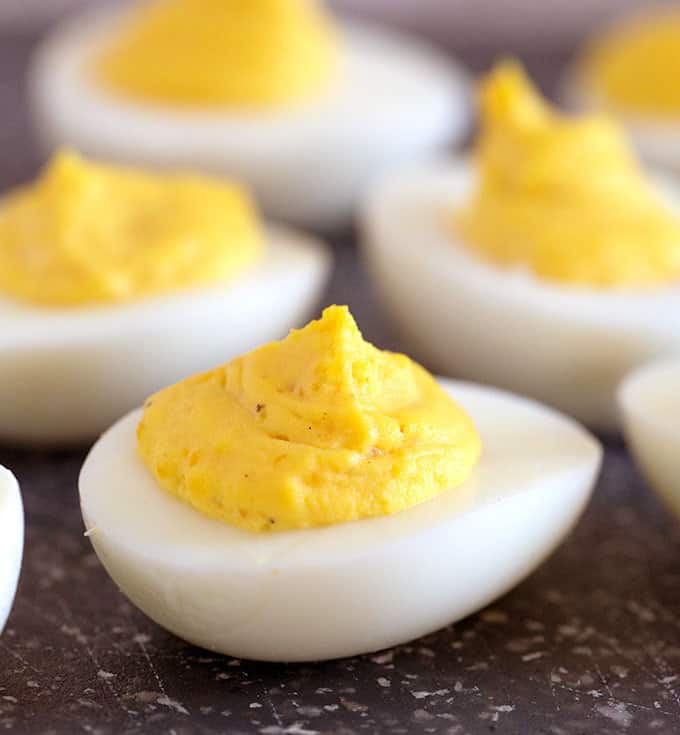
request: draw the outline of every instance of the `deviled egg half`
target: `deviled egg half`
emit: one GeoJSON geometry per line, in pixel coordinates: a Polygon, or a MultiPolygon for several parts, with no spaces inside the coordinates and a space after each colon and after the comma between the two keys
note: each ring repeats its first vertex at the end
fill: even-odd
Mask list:
{"type": "Polygon", "coordinates": [[[159,0],[106,6],[80,16],[55,30],[38,51],[29,79],[36,128],[49,150],[64,143],[104,159],[166,167],[189,167],[232,175],[249,184],[268,215],[319,229],[347,225],[358,194],[377,174],[431,155],[462,137],[468,120],[466,78],[456,64],[421,41],[398,33],[332,18],[316,0],[159,0]]]}
{"type": "Polygon", "coordinates": [[[234,656],[271,661],[303,661],[347,656],[377,650],[426,634],[479,609],[523,579],[557,546],[583,510],[598,470],[601,453],[598,443],[573,421],[535,403],[488,388],[436,379],[404,355],[382,352],[364,341],[346,307],[329,307],[318,321],[211,371],[191,377],[156,394],[104,434],[89,454],[80,476],[81,507],[89,537],[103,565],[130,600],[159,624],[191,643],[234,656]]]}
{"type": "Polygon", "coordinates": [[[632,368],[661,353],[680,349],[680,299],[680,220],[676,214],[677,191],[667,182],[662,186],[645,178],[617,125],[605,117],[563,117],[540,98],[517,65],[507,61],[487,77],[481,88],[481,130],[473,161],[454,160],[387,178],[370,193],[363,207],[364,256],[386,308],[407,335],[416,353],[438,370],[456,376],[495,384],[542,400],[601,430],[617,428],[616,387],[632,368]]]}
{"type": "Polygon", "coordinates": [[[677,5],[645,8],[623,18],[594,36],[581,51],[565,76],[563,93],[566,101],[576,108],[604,111],[616,117],[623,123],[643,158],[650,163],[680,171],[680,73],[680,10],[677,5]]]}
{"type": "Polygon", "coordinates": [[[639,464],[653,487],[673,511],[680,517],[680,357],[657,361],[633,371],[623,382],[619,391],[619,402],[622,414],[626,439],[639,464]]]}
{"type": "Polygon", "coordinates": [[[24,542],[24,526],[23,509],[19,487],[14,475],[8,470],[0,465],[0,634],[2,633],[9,615],[14,599],[20,572],[24,542]]]}
{"type": "Polygon", "coordinates": [[[142,171],[98,165],[67,151],[57,154],[34,183],[8,194],[0,211],[0,441],[63,443],[92,438],[155,390],[286,333],[293,326],[305,320],[314,307],[330,270],[330,257],[323,244],[291,231],[264,226],[246,192],[231,181],[187,174],[154,175],[142,171]]]}

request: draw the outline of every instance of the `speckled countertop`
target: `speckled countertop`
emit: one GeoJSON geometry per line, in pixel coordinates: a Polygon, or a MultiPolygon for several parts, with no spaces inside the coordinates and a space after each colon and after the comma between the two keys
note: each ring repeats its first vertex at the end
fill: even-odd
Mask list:
{"type": "MultiPolygon", "coordinates": [[[[18,735],[68,735],[82,731],[93,735],[261,733],[267,735],[394,733],[603,735],[618,733],[680,734],[680,528],[650,495],[620,444],[609,443],[599,488],[581,524],[555,555],[516,590],[476,616],[412,644],[369,656],[314,665],[267,665],[231,660],[191,647],[161,630],[129,605],[106,576],[84,537],[78,509],[76,483],[84,452],[38,453],[0,448],[0,463],[14,469],[23,487],[28,521],[25,565],[16,604],[0,644],[0,731],[18,735]]],[[[37,162],[27,131],[19,84],[30,42],[0,38],[0,186],[4,187],[32,174],[37,162]]],[[[382,346],[402,348],[373,304],[349,243],[338,246],[338,266],[327,300],[350,303],[367,336],[382,346]]]]}

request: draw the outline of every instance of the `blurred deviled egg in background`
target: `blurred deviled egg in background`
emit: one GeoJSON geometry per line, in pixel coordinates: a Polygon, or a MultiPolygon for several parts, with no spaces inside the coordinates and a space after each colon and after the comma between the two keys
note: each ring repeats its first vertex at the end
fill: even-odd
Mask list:
{"type": "Polygon", "coordinates": [[[246,191],[230,180],[187,174],[157,174],[93,163],[67,150],[56,154],[35,181],[8,194],[0,211],[0,440],[23,442],[74,442],[94,436],[157,389],[195,371],[215,365],[267,339],[278,337],[303,320],[315,305],[330,269],[330,255],[321,243],[290,231],[265,227],[246,191]]]}
{"type": "Polygon", "coordinates": [[[18,484],[13,474],[0,465],[0,635],[4,628],[13,603],[20,571],[23,553],[24,537],[24,522],[22,502],[18,484]]]}
{"type": "Polygon", "coordinates": [[[423,41],[363,23],[350,23],[332,17],[318,0],[161,0],[109,6],[78,16],[53,32],[37,53],[30,77],[30,89],[37,130],[49,150],[64,143],[104,159],[166,167],[189,167],[232,175],[251,185],[266,213],[285,220],[321,229],[347,225],[359,191],[378,174],[430,156],[461,137],[468,119],[465,77],[456,65],[423,41]]]}
{"type": "Polygon", "coordinates": [[[680,351],[680,283],[680,221],[676,213],[677,191],[647,178],[635,159],[623,132],[614,121],[602,116],[567,117],[550,108],[532,87],[519,66],[509,61],[498,66],[481,84],[481,129],[472,161],[450,161],[388,178],[369,195],[363,209],[364,255],[389,314],[400,324],[418,353],[441,372],[494,384],[535,397],[572,414],[597,429],[611,430],[617,427],[615,392],[620,381],[629,370],[661,352],[680,351]]]}
{"type": "Polygon", "coordinates": [[[680,23],[680,6],[676,5],[648,7],[628,15],[593,36],[581,51],[576,60],[565,76],[565,98],[576,107],[605,111],[617,117],[623,122],[643,157],[652,164],[671,167],[680,172],[680,23]]]}
{"type": "Polygon", "coordinates": [[[106,569],[128,598],[159,624],[197,646],[240,657],[274,661],[306,661],[354,655],[389,647],[438,629],[484,606],[528,575],[566,535],[584,507],[599,469],[600,445],[573,421],[530,401],[483,387],[437,380],[406,356],[382,351],[365,342],[346,307],[326,308],[320,320],[206,373],[193,376],[150,397],[143,407],[117,422],[93,447],[80,475],[81,506],[89,538],[106,569]]]}

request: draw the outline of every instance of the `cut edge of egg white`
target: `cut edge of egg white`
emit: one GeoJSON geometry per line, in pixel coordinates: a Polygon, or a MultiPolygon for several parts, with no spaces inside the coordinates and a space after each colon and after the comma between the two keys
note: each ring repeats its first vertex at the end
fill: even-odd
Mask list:
{"type": "MultiPolygon", "coordinates": [[[[475,185],[475,172],[469,160],[453,159],[386,178],[368,194],[361,211],[362,255],[381,299],[411,345],[414,355],[445,374],[496,385],[541,400],[599,430],[614,431],[619,426],[615,392],[622,378],[633,368],[663,353],[680,350],[680,321],[661,316],[680,312],[680,284],[652,289],[598,289],[557,284],[541,280],[524,268],[503,268],[483,259],[457,238],[452,220],[453,212],[467,201],[475,185]]],[[[680,200],[680,189],[667,179],[660,178],[660,192],[677,207],[680,200]]]]}
{"type": "Polygon", "coordinates": [[[23,553],[24,539],[24,521],[23,508],[19,486],[13,474],[5,468],[0,465],[0,635],[4,628],[13,604],[20,572],[23,553]]]}
{"type": "Polygon", "coordinates": [[[483,387],[441,380],[441,385],[464,407],[476,424],[483,443],[481,460],[466,483],[422,504],[395,515],[305,530],[255,535],[208,518],[162,490],[137,454],[135,431],[142,411],[134,411],[109,430],[91,450],[80,475],[81,508],[89,538],[107,571],[129,599],[158,624],[195,645],[241,658],[272,661],[303,661],[329,659],[375,651],[420,637],[473,613],[518,584],[547,557],[571,529],[589,498],[601,461],[601,445],[575,422],[531,401],[483,387]]]}
{"type": "Polygon", "coordinates": [[[285,337],[289,329],[300,326],[314,310],[329,277],[333,259],[329,248],[317,239],[280,227],[269,227],[266,232],[267,247],[260,261],[222,284],[201,286],[123,304],[59,308],[37,307],[0,296],[0,403],[3,417],[0,440],[26,444],[57,444],[74,443],[94,437],[154,392],[189,375],[215,367],[266,342],[285,337]]]}
{"type": "Polygon", "coordinates": [[[622,382],[618,395],[626,440],[637,462],[651,485],[680,519],[680,354],[642,366],[634,371],[622,382]]]}
{"type": "Polygon", "coordinates": [[[66,143],[91,156],[131,164],[142,164],[173,168],[194,168],[233,176],[250,184],[268,216],[317,229],[331,229],[348,224],[361,189],[378,174],[427,157],[462,139],[470,124],[469,84],[466,73],[456,63],[421,39],[366,23],[339,22],[346,46],[340,77],[323,95],[300,104],[262,113],[231,108],[200,110],[131,101],[98,88],[86,77],[86,64],[124,16],[120,8],[106,6],[81,14],[58,27],[39,48],[29,74],[29,92],[36,129],[48,152],[66,143]]]}

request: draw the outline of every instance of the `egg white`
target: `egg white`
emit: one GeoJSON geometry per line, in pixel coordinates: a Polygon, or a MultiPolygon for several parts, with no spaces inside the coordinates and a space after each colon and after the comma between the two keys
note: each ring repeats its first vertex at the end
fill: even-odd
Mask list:
{"type": "Polygon", "coordinates": [[[3,630],[13,603],[20,571],[23,552],[24,534],[24,527],[23,508],[18,484],[13,474],[0,465],[0,634],[3,630]]]}
{"type": "Polygon", "coordinates": [[[148,166],[194,168],[234,176],[252,186],[266,212],[277,219],[323,229],[347,224],[358,193],[376,174],[425,157],[462,137],[468,125],[468,87],[465,75],[456,64],[418,39],[363,24],[341,25],[346,47],[340,77],[322,97],[297,106],[266,112],[220,109],[200,110],[136,102],[100,89],[87,77],[88,62],[125,16],[120,8],[105,7],[76,18],[55,30],[38,50],[28,80],[36,129],[48,150],[66,143],[94,157],[148,166]]]}
{"type": "Polygon", "coordinates": [[[680,518],[680,358],[668,358],[644,366],[634,371],[623,381],[618,394],[626,439],[638,463],[659,495],[680,518]]]}
{"type": "Polygon", "coordinates": [[[64,444],[93,438],[155,391],[193,373],[214,367],[267,341],[284,337],[290,328],[302,325],[316,306],[331,270],[332,259],[329,250],[319,241],[281,228],[267,231],[267,249],[262,261],[222,285],[197,288],[120,305],[65,308],[39,308],[0,297],[0,440],[19,443],[64,444]]]}
{"type": "Polygon", "coordinates": [[[421,636],[468,615],[510,589],[533,570],[567,534],[587,501],[601,460],[600,445],[576,423],[535,403],[490,389],[441,380],[442,385],[472,416],[483,440],[483,456],[466,484],[397,515],[313,529],[254,535],[208,518],[161,490],[137,454],[135,432],[141,413],[137,410],[120,421],[99,440],[85,462],[80,478],[81,508],[91,542],[107,571],[129,599],[157,623],[193,644],[238,657],[272,661],[320,660],[374,651],[421,636]]]}
{"type": "Polygon", "coordinates": [[[455,237],[450,215],[468,199],[475,185],[475,173],[465,161],[452,161],[395,176],[377,186],[367,198],[362,209],[363,254],[379,294],[388,311],[410,341],[414,353],[442,373],[497,385],[536,398],[572,415],[594,428],[610,431],[618,427],[615,393],[620,380],[634,367],[659,354],[680,350],[680,318],[680,284],[649,289],[598,289],[555,284],[540,280],[524,269],[502,269],[482,259],[455,237]]]}
{"type": "Polygon", "coordinates": [[[568,107],[580,111],[601,111],[616,117],[624,126],[635,148],[644,162],[652,166],[670,169],[680,173],[680,115],[675,119],[668,119],[648,117],[640,113],[613,110],[581,73],[573,68],[568,70],[563,79],[561,96],[568,107]]]}

